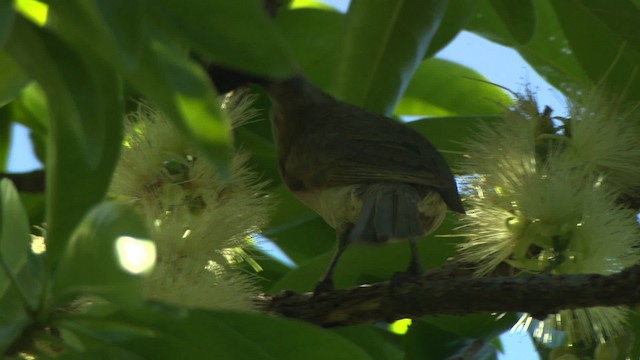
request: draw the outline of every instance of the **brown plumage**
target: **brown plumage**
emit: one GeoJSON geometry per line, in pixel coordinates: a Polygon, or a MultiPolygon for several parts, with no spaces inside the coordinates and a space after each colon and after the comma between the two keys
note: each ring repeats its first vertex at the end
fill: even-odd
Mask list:
{"type": "Polygon", "coordinates": [[[317,89],[300,75],[289,80],[264,85],[273,102],[272,127],[277,147],[280,171],[283,181],[296,197],[323,217],[327,223],[336,229],[339,243],[337,252],[325,275],[318,285],[316,291],[331,290],[333,270],[340,256],[349,243],[356,241],[378,243],[396,239],[408,239],[413,251],[409,271],[415,273],[421,271],[417,256],[415,240],[435,230],[444,218],[447,208],[460,213],[464,211],[453,176],[443,157],[424,137],[404,124],[339,101],[317,89]]]}

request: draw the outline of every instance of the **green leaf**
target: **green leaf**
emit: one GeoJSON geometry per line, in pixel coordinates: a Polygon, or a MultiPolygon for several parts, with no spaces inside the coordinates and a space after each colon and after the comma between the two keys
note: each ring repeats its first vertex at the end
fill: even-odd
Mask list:
{"type": "Polygon", "coordinates": [[[574,55],[560,23],[550,3],[545,1],[535,3],[536,16],[538,20],[533,38],[524,46],[517,46],[516,49],[531,66],[551,84],[566,94],[571,94],[591,86],[591,82],[574,55]]]}
{"type": "Polygon", "coordinates": [[[508,46],[514,47],[517,43],[498,14],[496,12],[490,0],[478,0],[476,4],[476,13],[468,24],[466,29],[494,42],[508,46]]]}
{"type": "Polygon", "coordinates": [[[70,0],[50,3],[47,26],[59,34],[77,51],[89,51],[119,69],[129,72],[137,69],[145,38],[145,20],[143,2],[136,0],[70,0]]]}
{"type": "Polygon", "coordinates": [[[47,213],[48,241],[47,258],[51,266],[55,266],[58,257],[65,247],[71,233],[89,208],[99,201],[105,193],[121,147],[122,115],[123,108],[119,78],[92,57],[77,53],[48,33],[18,16],[7,43],[7,50],[42,87],[47,97],[49,108],[49,119],[51,123],[48,141],[47,174],[47,213]]]}
{"type": "Polygon", "coordinates": [[[233,313],[195,310],[187,311],[158,306],[149,305],[141,309],[131,309],[131,315],[123,315],[113,314],[104,320],[99,318],[69,319],[59,324],[66,331],[71,332],[85,343],[92,341],[102,343],[112,352],[116,349],[124,350],[128,356],[137,356],[147,359],[163,358],[167,359],[186,358],[287,360],[288,359],[337,359],[362,360],[371,359],[365,352],[340,336],[312,325],[286,319],[259,314],[233,313]]]}
{"type": "Polygon", "coordinates": [[[272,190],[272,195],[278,200],[278,208],[271,218],[268,234],[275,234],[279,232],[314,219],[319,216],[312,210],[303,204],[290,193],[283,184],[272,190]]]}
{"type": "Polygon", "coordinates": [[[35,307],[40,288],[38,282],[28,276],[32,264],[29,260],[30,248],[29,224],[25,210],[20,201],[19,195],[11,182],[3,178],[0,183],[0,318],[0,353],[4,353],[20,335],[29,323],[29,314],[35,307]]]}
{"type": "Polygon", "coordinates": [[[406,358],[403,349],[399,346],[404,341],[403,337],[392,333],[387,330],[381,329],[377,327],[366,325],[342,327],[333,329],[334,332],[344,337],[360,347],[369,354],[372,359],[385,360],[400,360],[406,358]]]}
{"type": "Polygon", "coordinates": [[[640,51],[640,38],[638,35],[638,25],[640,22],[640,4],[631,0],[621,0],[613,2],[605,2],[601,0],[580,0],[579,3],[591,14],[595,17],[613,32],[617,34],[623,41],[637,51],[640,51]]]}
{"type": "Polygon", "coordinates": [[[46,96],[40,85],[36,82],[31,82],[11,104],[13,112],[13,117],[15,121],[44,136],[48,134],[49,118],[46,100],[46,96]]]}
{"type": "Polygon", "coordinates": [[[1,178],[0,183],[0,261],[2,264],[2,271],[0,271],[0,296],[3,296],[11,286],[18,285],[8,279],[15,278],[18,273],[27,263],[27,256],[30,251],[30,237],[29,224],[26,212],[22,205],[18,194],[14,186],[10,180],[1,178]]]}
{"type": "Polygon", "coordinates": [[[398,115],[434,115],[438,116],[457,115],[500,114],[514,101],[498,86],[482,82],[485,78],[477,72],[459,64],[444,60],[435,58],[423,61],[409,85],[403,97],[393,112],[398,115]]]}
{"type": "Polygon", "coordinates": [[[458,35],[460,31],[464,29],[471,20],[475,12],[478,0],[449,0],[446,5],[446,9],[440,25],[435,33],[424,58],[429,58],[445,47],[458,35]]]}
{"type": "Polygon", "coordinates": [[[21,69],[20,65],[4,51],[0,51],[0,69],[3,69],[0,73],[0,108],[14,99],[30,81],[29,76],[21,69]]]}
{"type": "Polygon", "coordinates": [[[323,219],[313,213],[309,213],[307,209],[303,209],[310,216],[306,220],[302,218],[272,229],[267,229],[263,234],[277,244],[281,249],[294,263],[298,264],[321,254],[330,252],[336,243],[336,235],[335,230],[325,223],[323,219]]]}
{"type": "Polygon", "coordinates": [[[345,15],[334,11],[308,8],[302,8],[286,11],[281,11],[275,21],[292,49],[297,62],[312,83],[325,91],[333,94],[337,78],[336,73],[338,65],[338,57],[341,38],[344,32],[345,20],[345,15]]]}
{"type": "Polygon", "coordinates": [[[231,157],[231,132],[229,123],[221,110],[211,83],[203,69],[180,50],[158,41],[153,41],[143,52],[141,60],[141,67],[139,71],[127,77],[137,89],[167,115],[177,128],[196,141],[197,145],[213,163],[222,177],[228,177],[228,167],[231,157]]]}
{"type": "Polygon", "coordinates": [[[7,107],[0,107],[0,167],[1,171],[6,171],[11,143],[12,129],[13,122],[11,120],[10,113],[8,105],[7,107]]]}
{"type": "Polygon", "coordinates": [[[595,7],[593,2],[575,0],[550,1],[569,42],[571,51],[575,54],[576,58],[593,83],[603,85],[610,94],[619,96],[625,94],[628,100],[635,101],[640,95],[640,78],[635,76],[640,60],[640,49],[636,48],[637,40],[630,43],[628,31],[629,22],[636,18],[640,19],[637,8],[626,0],[606,5],[606,10],[618,15],[604,15],[595,7]],[[611,29],[611,23],[619,20],[621,23],[615,29],[611,29]],[[618,16],[624,16],[625,20],[620,20],[618,16]]]}
{"type": "Polygon", "coordinates": [[[473,137],[477,132],[478,126],[483,123],[493,123],[501,121],[502,118],[498,116],[454,116],[450,117],[428,118],[410,122],[406,124],[421,133],[442,153],[450,167],[454,167],[464,154],[466,150],[464,145],[464,141],[473,137]]]}
{"type": "Polygon", "coordinates": [[[533,4],[531,0],[520,1],[502,0],[489,0],[495,11],[508,30],[515,41],[520,44],[525,44],[532,38],[534,31],[536,22],[533,4]]]}
{"type": "Polygon", "coordinates": [[[433,325],[424,321],[414,321],[406,335],[406,353],[407,359],[413,359],[436,360],[461,357],[465,347],[470,346],[480,346],[481,350],[474,353],[473,359],[485,359],[495,353],[495,349],[486,343],[478,343],[478,339],[462,337],[433,325]]]}
{"type": "Polygon", "coordinates": [[[390,0],[373,2],[358,0],[353,0],[350,5],[342,46],[343,50],[339,61],[337,97],[345,101],[386,115],[390,114],[424,56],[444,14],[447,1],[439,0],[390,0]]]}
{"type": "Polygon", "coordinates": [[[465,346],[473,344],[484,347],[473,358],[483,359],[495,354],[496,350],[490,343],[505,331],[511,328],[518,318],[517,314],[509,313],[500,315],[482,314],[474,314],[462,316],[456,316],[444,315],[436,317],[427,316],[413,322],[406,336],[407,340],[407,351],[409,358],[441,359],[460,352],[465,346]],[[431,344],[426,348],[425,344],[431,344]]]}
{"type": "Polygon", "coordinates": [[[140,287],[141,275],[145,269],[136,268],[136,260],[145,265],[155,259],[155,246],[145,246],[152,243],[147,238],[146,228],[143,221],[131,207],[113,202],[103,202],[90,211],[77,228],[61,258],[53,282],[52,294],[58,303],[63,303],[79,295],[88,294],[97,295],[118,303],[134,304],[141,300],[140,287]]]}
{"type": "Polygon", "coordinates": [[[545,1],[534,2],[534,17],[536,21],[533,36],[526,44],[519,44],[513,37],[488,0],[479,0],[478,4],[477,13],[466,29],[490,40],[513,48],[547,81],[565,93],[572,93],[590,86],[590,81],[573,55],[560,24],[549,2],[545,1]]]}
{"type": "Polygon", "coordinates": [[[10,32],[12,24],[13,19],[15,15],[14,6],[12,0],[0,0],[0,49],[3,45],[10,32]]]}
{"type": "Polygon", "coordinates": [[[260,0],[231,1],[221,0],[190,0],[179,2],[171,0],[160,0],[149,3],[149,9],[154,18],[157,29],[166,31],[177,36],[188,46],[207,56],[212,62],[246,72],[273,78],[283,78],[291,75],[296,70],[290,50],[273,22],[268,18],[260,0]]]}

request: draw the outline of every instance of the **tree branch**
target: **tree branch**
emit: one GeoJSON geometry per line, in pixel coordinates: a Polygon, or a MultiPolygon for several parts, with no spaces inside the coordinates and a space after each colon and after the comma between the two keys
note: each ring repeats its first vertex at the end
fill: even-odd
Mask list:
{"type": "Polygon", "coordinates": [[[15,185],[18,191],[22,192],[39,193],[45,193],[45,185],[46,181],[45,176],[45,170],[34,170],[34,171],[22,173],[0,173],[0,178],[7,178],[11,180],[15,185]]]}
{"type": "Polygon", "coordinates": [[[298,294],[287,292],[275,296],[263,295],[256,300],[263,311],[305,321],[325,327],[332,327],[385,321],[389,322],[403,318],[414,318],[426,315],[441,315],[445,314],[460,315],[482,312],[528,312],[538,319],[561,310],[597,306],[616,306],[640,303],[640,264],[615,274],[606,276],[595,274],[567,275],[544,275],[509,277],[470,278],[468,271],[447,267],[435,270],[396,285],[388,282],[365,285],[314,296],[310,293],[298,294]]]}

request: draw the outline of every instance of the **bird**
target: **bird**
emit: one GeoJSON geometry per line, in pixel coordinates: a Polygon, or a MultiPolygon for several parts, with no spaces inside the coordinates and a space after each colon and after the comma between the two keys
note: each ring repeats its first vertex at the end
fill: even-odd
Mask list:
{"type": "Polygon", "coordinates": [[[236,74],[218,66],[211,65],[206,69],[218,89],[225,91],[236,88],[242,83],[250,82],[261,86],[270,98],[272,106],[271,126],[276,146],[279,172],[284,185],[300,201],[320,215],[336,231],[337,249],[327,269],[313,290],[316,295],[334,290],[333,274],[341,256],[351,243],[378,244],[406,239],[410,244],[411,256],[406,274],[419,274],[422,270],[418,256],[417,239],[434,232],[442,223],[448,209],[461,214],[465,212],[453,175],[444,158],[426,138],[403,123],[339,100],[317,88],[300,73],[284,80],[268,80],[236,74]]]}
{"type": "Polygon", "coordinates": [[[403,123],[338,100],[317,88],[300,74],[285,80],[268,82],[262,85],[272,101],[271,124],[277,151],[279,171],[284,184],[295,197],[317,213],[336,231],[338,243],[337,249],[326,271],[315,288],[316,293],[333,290],[333,274],[338,261],[348,245],[355,242],[376,244],[408,239],[412,256],[406,273],[419,274],[422,270],[419,259],[416,240],[435,231],[442,223],[448,209],[458,213],[465,213],[454,177],[444,158],[426,138],[403,123]]]}

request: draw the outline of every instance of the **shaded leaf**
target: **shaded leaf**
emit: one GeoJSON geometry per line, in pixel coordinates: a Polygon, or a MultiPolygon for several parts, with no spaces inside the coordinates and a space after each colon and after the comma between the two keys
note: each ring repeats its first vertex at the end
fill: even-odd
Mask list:
{"type": "Polygon", "coordinates": [[[495,11],[498,15],[515,41],[520,44],[525,44],[530,40],[533,35],[536,22],[533,4],[530,0],[520,1],[515,2],[508,0],[489,0],[495,11]]]}
{"type": "Polygon", "coordinates": [[[127,254],[119,247],[124,236],[143,239],[147,238],[146,229],[143,221],[131,207],[113,202],[103,202],[90,211],[77,228],[62,256],[54,279],[52,293],[57,302],[67,301],[80,295],[91,294],[103,297],[112,301],[129,304],[134,304],[141,300],[140,287],[140,275],[127,270],[126,266],[127,255],[133,256],[137,254],[127,254]]]}
{"type": "Polygon", "coordinates": [[[48,240],[47,258],[53,265],[66,245],[70,234],[88,209],[102,198],[106,191],[119,152],[122,135],[122,108],[121,85],[116,76],[93,58],[75,52],[52,35],[17,16],[6,49],[42,87],[46,94],[49,107],[49,119],[54,125],[50,127],[48,143],[47,174],[47,210],[48,240]]]}
{"type": "Polygon", "coordinates": [[[458,35],[460,31],[464,29],[471,20],[475,12],[478,0],[448,0],[446,6],[447,6],[441,22],[433,38],[425,55],[425,58],[429,58],[445,47],[458,35]]]}
{"type": "Polygon", "coordinates": [[[536,30],[532,39],[524,46],[516,46],[516,49],[531,66],[551,84],[566,94],[572,94],[591,86],[591,82],[574,55],[557,17],[550,3],[545,1],[535,3],[536,17],[537,21],[536,30]]]}
{"type": "Polygon", "coordinates": [[[9,107],[0,107],[0,167],[1,171],[6,171],[9,156],[9,152],[11,144],[12,128],[13,123],[11,122],[9,107]]]}
{"type": "Polygon", "coordinates": [[[192,310],[188,311],[158,306],[148,306],[143,309],[136,309],[136,313],[131,315],[112,315],[107,319],[94,318],[70,319],[60,324],[65,329],[81,335],[84,343],[92,340],[104,343],[105,348],[112,352],[116,347],[129,356],[139,356],[143,358],[157,358],[160,353],[163,358],[262,359],[363,359],[370,359],[364,351],[339,336],[309,324],[266,315],[192,310]]]}
{"type": "Polygon", "coordinates": [[[297,62],[312,83],[327,92],[333,93],[335,89],[339,50],[345,24],[345,15],[334,11],[305,8],[286,11],[281,11],[276,18],[276,22],[292,49],[297,62]]]}
{"type": "Polygon", "coordinates": [[[386,115],[390,114],[407,86],[415,70],[424,56],[444,14],[447,1],[439,0],[417,1],[411,0],[393,1],[389,0],[373,2],[356,0],[351,2],[347,15],[345,32],[342,43],[342,52],[339,60],[337,97],[345,101],[386,115]]]}
{"type": "MultiPolygon", "coordinates": [[[[576,0],[560,1],[554,0],[550,2],[556,13],[575,57],[594,84],[604,84],[611,95],[620,95],[624,93],[629,100],[636,101],[640,95],[640,78],[637,74],[640,61],[640,51],[637,47],[628,45],[629,34],[620,34],[610,28],[612,16],[602,16],[600,12],[587,4],[593,5],[593,2],[576,0]]],[[[606,10],[618,13],[624,12],[635,6],[626,1],[619,1],[611,9],[608,5],[606,10]]],[[[639,17],[637,8],[632,12],[625,15],[632,18],[639,17]]],[[[626,26],[621,23],[619,30],[626,30],[626,26]]]]}
{"type": "Polygon", "coordinates": [[[190,0],[179,2],[167,0],[149,2],[149,9],[157,21],[156,28],[175,34],[188,46],[207,56],[213,62],[241,71],[273,78],[283,78],[292,74],[295,69],[292,55],[285,41],[263,9],[261,1],[255,0],[233,1],[219,0],[215,1],[205,0],[190,0]]]}
{"type": "Polygon", "coordinates": [[[320,254],[329,252],[336,244],[336,232],[318,216],[314,213],[310,213],[309,218],[305,220],[302,218],[293,221],[280,227],[266,230],[263,234],[277,244],[281,249],[294,263],[299,264],[320,254]]]}
{"type": "Polygon", "coordinates": [[[471,358],[481,360],[490,359],[490,356],[496,351],[493,347],[479,339],[462,337],[437,327],[424,321],[414,321],[406,335],[406,359],[413,359],[436,360],[459,357],[464,358],[470,358],[464,355],[463,351],[468,347],[474,347],[474,351],[471,352],[471,358]]]}
{"type": "Polygon", "coordinates": [[[11,182],[3,178],[0,182],[0,334],[0,353],[4,353],[30,323],[29,314],[35,307],[39,290],[39,283],[32,278],[24,277],[29,274],[32,264],[29,260],[30,246],[29,225],[26,212],[20,201],[19,195],[11,182]]]}
{"type": "Polygon", "coordinates": [[[16,285],[10,278],[14,279],[19,272],[27,264],[27,256],[30,251],[30,235],[28,219],[26,212],[22,205],[17,191],[11,181],[7,179],[0,179],[0,259],[2,271],[0,271],[0,296],[4,295],[10,287],[16,285]]]}
{"type": "Polygon", "coordinates": [[[30,78],[12,58],[4,51],[0,51],[0,70],[0,108],[15,98],[29,82],[30,78]]]}
{"type": "Polygon", "coordinates": [[[403,337],[392,333],[387,330],[381,329],[373,326],[365,325],[359,325],[355,326],[351,326],[335,328],[332,331],[344,337],[360,347],[369,354],[372,359],[385,360],[398,360],[406,358],[404,352],[400,345],[403,343],[403,337]]]}
{"type": "Polygon", "coordinates": [[[3,45],[10,32],[12,24],[13,19],[15,15],[14,6],[12,0],[0,0],[0,49],[3,45]]]}
{"type": "Polygon", "coordinates": [[[482,0],[477,3],[477,13],[466,29],[493,41],[511,47],[519,52],[522,57],[541,75],[551,84],[566,93],[572,93],[590,86],[590,81],[571,52],[570,47],[558,20],[549,2],[543,1],[535,2],[534,15],[536,22],[533,37],[524,45],[519,44],[512,36],[488,0],[482,0]]]}
{"type": "Polygon", "coordinates": [[[590,13],[597,18],[613,32],[617,34],[624,42],[635,49],[635,51],[640,51],[640,39],[638,25],[640,22],[640,4],[634,2],[630,0],[621,0],[613,2],[598,0],[580,0],[580,4],[590,13]]]}
{"type": "Polygon", "coordinates": [[[47,25],[66,40],[69,45],[77,51],[90,51],[107,63],[119,69],[126,71],[133,71],[138,67],[140,55],[143,47],[145,32],[145,21],[143,1],[133,0],[71,0],[50,3],[47,25]]]}

